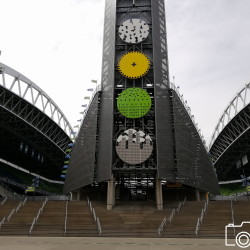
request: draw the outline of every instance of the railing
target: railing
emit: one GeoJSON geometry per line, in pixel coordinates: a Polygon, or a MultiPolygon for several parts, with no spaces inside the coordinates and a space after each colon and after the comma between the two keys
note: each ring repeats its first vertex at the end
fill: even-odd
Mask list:
{"type": "Polygon", "coordinates": [[[98,216],[97,218],[97,223],[99,234],[103,233],[102,232],[101,226],[100,223],[98,216]]]}
{"type": "Polygon", "coordinates": [[[42,213],[43,209],[46,204],[48,200],[47,197],[46,199],[43,203],[41,208],[39,210],[37,215],[34,219],[31,226],[29,232],[31,236],[31,231],[32,231],[35,224],[39,218],[40,214],[42,213]]]}
{"type": "Polygon", "coordinates": [[[27,200],[27,196],[22,203],[22,206],[24,206],[27,200]]]}
{"type": "Polygon", "coordinates": [[[20,203],[16,209],[16,213],[17,213],[21,206],[23,202],[20,202],[20,203]]]}
{"type": "Polygon", "coordinates": [[[179,214],[182,204],[182,202],[180,202],[176,210],[178,214],[179,214]]]}
{"type": "Polygon", "coordinates": [[[65,223],[64,236],[66,234],[66,230],[67,220],[67,213],[68,199],[66,202],[66,208],[65,219],[65,223]]]}
{"type": "Polygon", "coordinates": [[[0,229],[2,225],[3,223],[4,225],[5,218],[5,216],[0,223],[0,229]]]}
{"type": "MultiPolygon", "coordinates": [[[[233,206],[233,202],[231,199],[231,205],[232,219],[233,225],[234,225],[234,213],[233,206]]],[[[234,237],[235,235],[235,227],[233,226],[234,232],[234,237]]]]}
{"type": "Polygon", "coordinates": [[[205,203],[204,207],[201,212],[201,216],[200,219],[199,217],[197,221],[195,233],[198,238],[199,229],[202,223],[204,215],[207,213],[208,207],[208,199],[205,203]]]}
{"type": "Polygon", "coordinates": [[[185,206],[186,201],[186,197],[185,197],[182,203],[182,206],[185,206]]]}
{"type": "Polygon", "coordinates": [[[8,196],[7,192],[12,194],[15,195],[19,195],[16,193],[6,185],[2,182],[0,180],[0,186],[2,186],[6,191],[6,196],[8,196]]]}
{"type": "MultiPolygon", "coordinates": [[[[26,202],[27,201],[45,201],[47,199],[49,201],[66,201],[70,198],[68,196],[62,195],[60,195],[55,196],[34,196],[34,199],[33,196],[26,196],[27,198],[26,202]]],[[[24,197],[24,196],[17,197],[17,196],[15,197],[8,197],[8,201],[23,201],[24,197]]],[[[5,198],[1,197],[0,196],[0,201],[1,201],[5,198]]]]}
{"type": "Polygon", "coordinates": [[[8,223],[13,214],[15,210],[14,207],[11,212],[7,218],[8,223]]]}
{"type": "Polygon", "coordinates": [[[1,201],[1,206],[7,201],[7,197],[6,196],[2,202],[1,201]]]}
{"type": "Polygon", "coordinates": [[[159,235],[160,237],[162,232],[163,232],[165,226],[166,228],[166,216],[161,223],[159,229],[157,231],[159,235]]]}
{"type": "MultiPolygon", "coordinates": [[[[248,201],[248,197],[247,196],[239,195],[231,195],[229,196],[217,195],[215,196],[211,196],[209,197],[210,201],[232,201],[230,200],[239,201],[248,201]]],[[[247,193],[248,192],[243,193],[246,195],[247,193]]]]}
{"type": "MultiPolygon", "coordinates": [[[[5,177],[1,177],[0,175],[0,180],[7,183],[12,184],[14,186],[15,186],[19,187],[25,190],[26,188],[27,190],[27,185],[19,183],[5,177]]],[[[36,189],[36,193],[38,193],[52,196],[55,195],[59,195],[56,193],[48,192],[44,190],[40,189],[36,189]]],[[[11,192],[15,193],[14,191],[11,192]]],[[[3,184],[5,185],[4,182],[3,184]]],[[[1,163],[1,159],[0,161],[1,163]]],[[[61,182],[60,184],[62,184],[61,182]]],[[[40,177],[41,179],[41,176],[40,177]]]]}
{"type": "Polygon", "coordinates": [[[97,224],[98,230],[100,235],[102,232],[102,231],[99,219],[96,215],[94,208],[93,208],[90,199],[89,201],[89,197],[87,197],[87,202],[90,209],[90,211],[93,216],[94,220],[97,224]]]}
{"type": "Polygon", "coordinates": [[[170,215],[168,219],[169,222],[171,223],[174,217],[175,213],[175,209],[174,208],[170,215]]]}

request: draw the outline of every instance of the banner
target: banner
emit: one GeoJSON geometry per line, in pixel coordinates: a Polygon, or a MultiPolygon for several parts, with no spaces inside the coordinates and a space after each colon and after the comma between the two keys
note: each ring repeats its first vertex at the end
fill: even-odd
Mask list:
{"type": "Polygon", "coordinates": [[[28,192],[34,192],[35,191],[35,187],[29,187],[25,190],[26,194],[28,192]]]}

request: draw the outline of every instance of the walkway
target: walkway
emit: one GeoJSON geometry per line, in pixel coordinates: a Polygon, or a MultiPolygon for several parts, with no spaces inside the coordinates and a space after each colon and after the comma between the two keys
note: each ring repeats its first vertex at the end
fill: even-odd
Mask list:
{"type": "MultiPolygon", "coordinates": [[[[102,238],[94,237],[69,237],[71,238],[63,237],[0,237],[0,250],[61,250],[81,250],[149,250],[213,250],[217,250],[236,249],[236,247],[226,247],[224,244],[224,240],[220,239],[189,239],[177,238],[173,239],[153,238],[108,238],[100,237],[102,238]]],[[[238,246],[237,249],[241,249],[238,246]]]]}

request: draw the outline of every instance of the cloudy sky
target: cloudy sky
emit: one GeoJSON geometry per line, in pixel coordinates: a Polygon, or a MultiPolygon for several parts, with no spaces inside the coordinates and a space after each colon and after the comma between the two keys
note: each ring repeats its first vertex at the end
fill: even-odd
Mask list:
{"type": "MultiPolygon", "coordinates": [[[[1,62],[18,71],[34,82],[48,94],[58,105],[67,117],[72,126],[76,125],[82,110],[81,105],[86,103],[82,98],[89,94],[85,89],[96,86],[90,81],[95,78],[100,83],[101,76],[102,42],[104,11],[105,0],[0,0],[1,11],[0,18],[1,27],[0,38],[1,62]]],[[[226,106],[240,88],[250,81],[250,19],[249,14],[250,0],[166,0],[166,17],[168,32],[169,63],[171,80],[175,77],[175,84],[180,87],[180,91],[190,107],[198,125],[208,143],[218,120],[226,106]]]]}

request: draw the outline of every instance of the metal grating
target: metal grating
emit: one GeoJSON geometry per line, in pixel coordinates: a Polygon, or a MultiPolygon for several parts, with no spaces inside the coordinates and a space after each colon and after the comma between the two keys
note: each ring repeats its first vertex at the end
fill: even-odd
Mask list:
{"type": "Polygon", "coordinates": [[[77,138],[73,148],[67,172],[66,177],[63,193],[66,194],[77,189],[90,184],[94,182],[94,176],[95,154],[97,126],[98,105],[99,93],[97,93],[92,102],[89,108],[81,127],[77,138]]]}
{"type": "Polygon", "coordinates": [[[214,168],[212,164],[209,156],[206,150],[194,125],[176,93],[173,90],[173,108],[175,131],[176,155],[177,159],[178,181],[181,183],[203,190],[207,191],[215,195],[220,194],[220,190],[214,168]]]}
{"type": "Polygon", "coordinates": [[[101,182],[110,179],[111,175],[111,171],[113,160],[113,153],[114,149],[113,144],[113,133],[114,119],[113,115],[114,103],[114,76],[115,54],[115,46],[116,24],[116,1],[112,0],[106,0],[105,11],[104,31],[103,44],[103,51],[102,74],[102,89],[101,102],[100,113],[99,136],[98,148],[97,169],[97,182],[101,182]]]}
{"type": "Polygon", "coordinates": [[[169,88],[169,77],[168,62],[167,45],[166,32],[165,13],[165,9],[164,0],[151,0],[152,10],[152,28],[153,50],[154,85],[155,109],[156,139],[156,147],[157,149],[156,158],[159,179],[163,179],[171,181],[175,181],[174,164],[173,130],[172,126],[171,117],[171,113],[170,98],[168,90],[169,88]]]}

